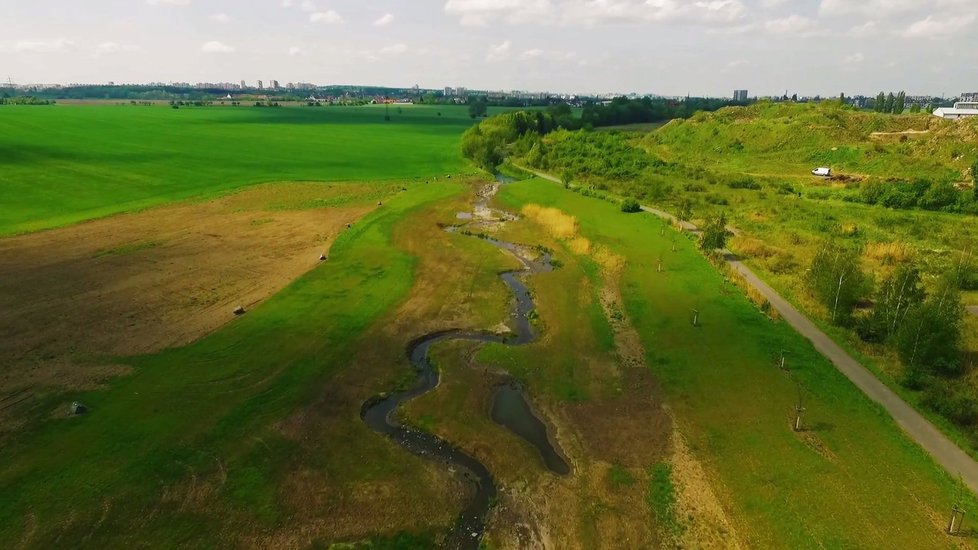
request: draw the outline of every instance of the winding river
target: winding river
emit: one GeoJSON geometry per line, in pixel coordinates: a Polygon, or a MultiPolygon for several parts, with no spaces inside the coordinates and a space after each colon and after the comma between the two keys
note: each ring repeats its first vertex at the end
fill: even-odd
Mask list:
{"type": "MultiPolygon", "coordinates": [[[[408,357],[417,374],[416,384],[412,389],[369,399],[361,408],[361,418],[371,429],[388,437],[415,455],[447,464],[473,484],[475,491],[446,540],[446,548],[478,548],[484,534],[488,512],[497,494],[497,488],[492,474],[484,464],[450,443],[432,434],[399,423],[392,417],[399,406],[429,392],[438,386],[439,374],[431,365],[428,354],[432,346],[449,341],[471,341],[522,346],[536,339],[528,314],[535,308],[528,289],[521,278],[553,270],[550,254],[538,255],[526,247],[481,236],[472,235],[508,252],[521,262],[523,269],[501,273],[500,277],[513,294],[514,300],[510,317],[512,334],[500,335],[489,332],[450,330],[425,335],[411,342],[407,349],[408,357]]],[[[536,447],[545,465],[553,472],[563,475],[570,473],[570,467],[548,437],[545,425],[534,415],[519,385],[510,381],[498,387],[493,397],[492,418],[536,447]]],[[[446,231],[470,234],[469,228],[485,228],[504,220],[516,219],[511,214],[491,210],[488,205],[500,185],[513,180],[497,176],[498,183],[485,186],[480,192],[472,213],[459,214],[459,219],[472,220],[465,224],[448,227],[446,231]]]]}

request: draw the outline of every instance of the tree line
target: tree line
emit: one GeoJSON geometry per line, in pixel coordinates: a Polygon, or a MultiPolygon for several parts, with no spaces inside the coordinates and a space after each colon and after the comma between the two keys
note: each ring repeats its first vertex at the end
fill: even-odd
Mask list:
{"type": "Polygon", "coordinates": [[[955,380],[965,374],[966,368],[963,347],[963,331],[966,312],[961,299],[961,291],[978,287],[978,279],[970,253],[963,255],[954,270],[929,285],[925,285],[919,266],[912,260],[905,262],[876,284],[861,266],[861,250],[826,242],[815,255],[807,276],[808,289],[828,313],[828,318],[834,324],[853,329],[864,342],[882,345],[894,351],[903,366],[902,384],[910,389],[924,391],[924,404],[960,425],[968,427],[978,424],[978,399],[955,389],[955,380]]]}
{"type": "MultiPolygon", "coordinates": [[[[893,92],[887,93],[881,91],[876,97],[874,101],[874,111],[878,113],[891,114],[903,114],[907,109],[907,97],[905,92],[901,91],[895,94],[893,92]]],[[[919,113],[922,107],[916,103],[910,106],[910,113],[919,113]]]]}

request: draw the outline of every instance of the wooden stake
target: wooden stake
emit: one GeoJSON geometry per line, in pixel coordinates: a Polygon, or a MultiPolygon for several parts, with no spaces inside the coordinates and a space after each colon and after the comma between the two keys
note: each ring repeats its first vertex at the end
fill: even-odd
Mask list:
{"type": "Polygon", "coordinates": [[[963,516],[965,515],[965,511],[956,504],[952,509],[952,514],[947,531],[948,535],[954,535],[960,532],[960,525],[963,520],[963,516]]]}
{"type": "Polygon", "coordinates": [[[691,311],[693,311],[693,319],[692,324],[695,328],[699,326],[698,322],[699,318],[699,310],[695,309],[691,311]]]}

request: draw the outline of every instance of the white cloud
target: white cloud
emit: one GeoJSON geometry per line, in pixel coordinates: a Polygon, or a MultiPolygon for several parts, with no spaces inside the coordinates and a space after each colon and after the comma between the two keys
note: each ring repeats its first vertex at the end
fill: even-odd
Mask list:
{"type": "Polygon", "coordinates": [[[281,6],[285,8],[289,8],[293,6],[294,4],[293,0],[281,0],[281,6]]]}
{"type": "Polygon", "coordinates": [[[296,46],[293,46],[288,49],[288,55],[293,57],[296,56],[305,55],[306,52],[301,48],[296,46]]]}
{"type": "Polygon", "coordinates": [[[201,46],[201,51],[205,53],[231,53],[235,51],[235,48],[219,41],[208,41],[201,46]]]}
{"type": "Polygon", "coordinates": [[[507,40],[502,43],[490,46],[489,51],[486,57],[486,62],[494,62],[503,61],[509,58],[512,46],[511,41],[507,40]]]}
{"type": "Polygon", "coordinates": [[[346,22],[340,14],[333,10],[326,10],[328,11],[314,12],[309,15],[309,21],[314,23],[319,22],[330,24],[338,24],[346,22]]]}
{"type": "Polygon", "coordinates": [[[727,71],[733,71],[742,67],[749,65],[749,61],[744,59],[737,59],[729,62],[725,65],[724,70],[727,71]]]}
{"type": "Polygon", "coordinates": [[[310,0],[303,0],[300,4],[300,8],[304,11],[311,12],[315,12],[319,11],[315,3],[310,0]]]}
{"type": "Polygon", "coordinates": [[[147,0],[147,3],[151,5],[165,5],[182,6],[186,6],[190,4],[190,0],[147,0]]]}
{"type": "Polygon", "coordinates": [[[974,11],[976,7],[976,0],[821,0],[819,7],[819,14],[825,16],[834,16],[857,15],[875,19],[898,18],[914,13],[922,15],[948,15],[952,12],[963,13],[969,13],[974,11]]]}
{"type": "Polygon", "coordinates": [[[94,54],[96,58],[113,54],[140,51],[140,47],[129,44],[122,44],[110,41],[108,42],[104,42],[96,46],[94,54]]]}
{"type": "Polygon", "coordinates": [[[372,23],[374,24],[372,25],[381,27],[386,26],[390,24],[394,21],[394,17],[391,13],[386,13],[372,23]]]}
{"type": "Polygon", "coordinates": [[[892,16],[905,13],[924,4],[926,0],[822,0],[819,6],[819,14],[825,16],[861,15],[867,17],[892,16]]]}
{"type": "Polygon", "coordinates": [[[942,17],[928,16],[924,19],[913,23],[901,34],[908,38],[938,38],[952,36],[957,34],[964,30],[975,22],[976,16],[972,13],[967,15],[942,17]]]}
{"type": "Polygon", "coordinates": [[[59,53],[67,50],[74,46],[74,42],[64,38],[59,38],[54,40],[42,41],[20,41],[15,44],[14,51],[20,53],[59,53]]]}
{"type": "Polygon", "coordinates": [[[865,56],[861,52],[857,52],[846,56],[843,60],[843,66],[845,70],[851,72],[859,70],[865,60],[865,56]]]}
{"type": "Polygon", "coordinates": [[[880,34],[880,24],[876,21],[869,21],[861,25],[854,26],[846,33],[850,36],[858,38],[867,38],[876,36],[880,34]]]}
{"type": "Polygon", "coordinates": [[[399,43],[393,45],[382,48],[379,52],[383,55],[400,55],[405,53],[408,51],[408,47],[404,43],[399,43]]]}
{"type": "Polygon", "coordinates": [[[524,51],[517,57],[521,61],[526,61],[543,60],[554,63],[561,62],[568,62],[576,60],[577,56],[575,53],[556,50],[548,50],[537,48],[524,51]]]}
{"type": "Polygon", "coordinates": [[[763,26],[766,31],[776,34],[789,34],[805,36],[814,34],[818,31],[819,27],[818,23],[812,19],[797,15],[791,15],[785,18],[772,20],[765,22],[763,26]]]}
{"type": "Polygon", "coordinates": [[[228,14],[224,13],[216,13],[209,16],[210,20],[220,23],[225,24],[229,23],[232,19],[228,14]]]}
{"type": "Polygon", "coordinates": [[[485,26],[497,20],[515,24],[549,24],[591,26],[606,23],[650,22],[680,22],[696,25],[705,25],[729,23],[742,19],[746,12],[746,6],[739,0],[447,0],[444,8],[445,12],[458,17],[463,25],[485,26]]]}

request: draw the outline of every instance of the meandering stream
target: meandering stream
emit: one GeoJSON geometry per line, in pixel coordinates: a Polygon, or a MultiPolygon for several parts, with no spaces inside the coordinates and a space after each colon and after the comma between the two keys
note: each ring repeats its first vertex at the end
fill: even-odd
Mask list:
{"type": "MultiPolygon", "coordinates": [[[[502,273],[500,277],[513,294],[514,300],[510,314],[512,335],[453,330],[426,335],[412,342],[407,349],[408,357],[417,374],[416,385],[411,389],[370,399],[362,406],[361,417],[371,429],[387,436],[415,455],[448,464],[450,468],[458,471],[474,485],[475,492],[456,523],[445,544],[451,548],[478,548],[484,534],[487,515],[497,492],[493,476],[485,465],[452,444],[432,434],[398,423],[393,417],[398,407],[436,388],[439,382],[439,374],[431,365],[428,354],[433,345],[449,341],[472,341],[524,346],[536,337],[528,315],[535,307],[529,292],[521,278],[537,273],[550,272],[552,268],[550,254],[537,255],[525,247],[516,244],[473,235],[511,254],[522,263],[524,269],[502,273]]],[[[532,444],[537,448],[545,465],[553,472],[564,475],[570,472],[570,468],[548,436],[545,425],[533,413],[519,386],[512,381],[498,388],[493,397],[492,418],[532,444]]],[[[461,213],[459,219],[470,220],[466,224],[447,228],[452,232],[458,232],[471,226],[484,228],[516,217],[509,214],[491,210],[488,205],[499,184],[508,182],[501,176],[499,183],[487,186],[480,191],[472,213],[461,213]]]]}

